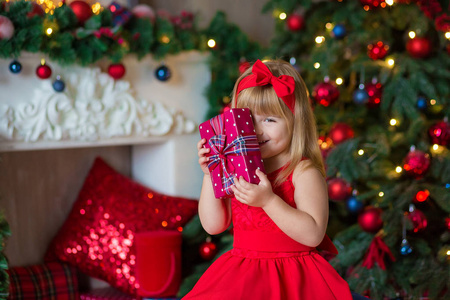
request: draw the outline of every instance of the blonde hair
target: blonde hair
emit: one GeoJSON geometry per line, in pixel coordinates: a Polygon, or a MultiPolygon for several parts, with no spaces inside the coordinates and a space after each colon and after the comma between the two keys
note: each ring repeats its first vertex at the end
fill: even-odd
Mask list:
{"type": "Polygon", "coordinates": [[[325,178],[325,171],[322,156],[319,148],[315,118],[309,100],[308,92],[304,82],[300,75],[289,63],[280,60],[264,61],[264,63],[275,76],[288,75],[293,77],[295,81],[295,104],[294,115],[289,109],[285,103],[277,96],[271,85],[250,87],[241,91],[237,97],[237,104],[235,98],[237,88],[241,80],[252,73],[252,68],[247,69],[238,79],[234,87],[231,98],[233,107],[238,108],[248,107],[254,114],[263,114],[280,116],[284,118],[289,126],[289,135],[291,136],[290,149],[290,162],[277,177],[275,181],[275,185],[281,184],[294,170],[303,158],[309,158],[308,163],[305,167],[313,166],[319,170],[325,178]]]}

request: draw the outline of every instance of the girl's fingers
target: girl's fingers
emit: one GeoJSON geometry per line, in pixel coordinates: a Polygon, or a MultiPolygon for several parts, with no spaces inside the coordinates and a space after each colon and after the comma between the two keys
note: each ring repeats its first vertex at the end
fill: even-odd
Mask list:
{"type": "Polygon", "coordinates": [[[206,142],[206,139],[204,138],[200,140],[197,144],[198,151],[199,150],[200,150],[206,142]]]}

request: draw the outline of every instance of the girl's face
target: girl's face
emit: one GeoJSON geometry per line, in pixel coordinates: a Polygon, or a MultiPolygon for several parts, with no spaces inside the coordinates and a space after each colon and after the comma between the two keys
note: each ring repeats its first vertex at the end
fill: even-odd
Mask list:
{"type": "Polygon", "coordinates": [[[277,168],[281,167],[289,161],[289,148],[291,140],[290,130],[289,130],[287,121],[282,116],[274,116],[253,114],[253,118],[255,129],[261,152],[262,158],[267,163],[277,168]]]}

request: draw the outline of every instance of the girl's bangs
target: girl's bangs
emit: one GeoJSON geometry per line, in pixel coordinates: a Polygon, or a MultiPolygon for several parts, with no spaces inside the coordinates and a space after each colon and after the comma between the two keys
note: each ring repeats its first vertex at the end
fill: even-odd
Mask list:
{"type": "Polygon", "coordinates": [[[284,112],[281,104],[279,99],[274,90],[271,86],[265,86],[263,87],[254,87],[245,89],[240,92],[238,96],[239,100],[239,107],[245,107],[249,109],[256,114],[263,115],[274,115],[286,117],[286,112],[284,112]]]}

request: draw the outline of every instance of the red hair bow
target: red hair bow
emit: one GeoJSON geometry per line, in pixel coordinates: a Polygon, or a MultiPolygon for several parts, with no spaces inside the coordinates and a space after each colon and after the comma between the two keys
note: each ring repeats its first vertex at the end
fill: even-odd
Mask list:
{"type": "Polygon", "coordinates": [[[237,102],[237,97],[240,92],[241,91],[247,88],[258,86],[264,86],[270,84],[272,85],[277,96],[281,98],[291,111],[294,115],[295,99],[294,93],[295,87],[295,81],[293,77],[288,75],[282,75],[278,77],[274,76],[271,72],[266,65],[259,60],[257,60],[254,64],[252,68],[252,74],[242,79],[239,84],[236,93],[235,98],[237,102]]]}

